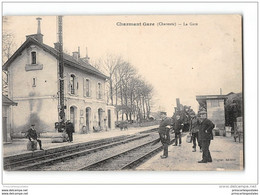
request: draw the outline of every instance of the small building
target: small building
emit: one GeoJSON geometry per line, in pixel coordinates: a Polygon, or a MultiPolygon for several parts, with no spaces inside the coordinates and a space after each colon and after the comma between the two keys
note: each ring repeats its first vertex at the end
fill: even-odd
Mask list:
{"type": "Polygon", "coordinates": [[[203,109],[207,111],[207,118],[209,119],[215,124],[216,128],[223,130],[225,129],[225,102],[227,98],[226,95],[202,95],[200,96],[196,96],[196,100],[198,101],[199,105],[199,110],[203,109]]]}
{"type": "Polygon", "coordinates": [[[10,106],[17,106],[17,103],[14,102],[4,95],[2,95],[2,129],[3,143],[6,143],[11,141],[11,134],[13,130],[13,127],[11,121],[11,110],[10,106]]]}
{"type": "MultiPolygon", "coordinates": [[[[21,45],[3,66],[3,70],[8,71],[8,97],[13,101],[18,102],[18,106],[11,109],[11,123],[16,133],[21,132],[28,128],[33,122],[39,131],[51,132],[55,132],[55,122],[59,122],[59,78],[58,44],[54,43],[54,47],[44,44],[39,21],[38,26],[37,34],[28,35],[25,42],[21,45]]],[[[84,130],[91,132],[95,126],[101,129],[114,129],[115,111],[114,106],[107,105],[105,95],[105,85],[108,77],[102,73],[88,62],[88,56],[81,58],[79,50],[71,56],[63,52],[64,66],[64,90],[65,120],[69,119],[74,124],[75,132],[80,133],[84,130]]]]}

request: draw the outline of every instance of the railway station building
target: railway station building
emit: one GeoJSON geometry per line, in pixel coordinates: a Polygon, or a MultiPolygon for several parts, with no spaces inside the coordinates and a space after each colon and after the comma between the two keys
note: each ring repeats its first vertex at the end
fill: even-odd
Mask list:
{"type": "MultiPolygon", "coordinates": [[[[3,66],[3,70],[7,71],[8,75],[8,98],[13,101],[19,104],[10,108],[10,123],[12,127],[12,133],[19,133],[27,130],[31,124],[35,124],[37,130],[45,132],[55,132],[55,124],[59,119],[59,111],[58,107],[59,103],[58,90],[59,92],[58,48],[58,44],[54,44],[54,47],[44,44],[40,28],[40,24],[38,22],[38,29],[36,34],[26,36],[26,40],[15,52],[3,66]]],[[[64,63],[64,84],[65,116],[66,120],[70,120],[74,124],[76,133],[82,133],[84,129],[92,132],[94,126],[103,129],[114,129],[115,123],[115,111],[114,106],[107,105],[105,95],[105,84],[108,77],[102,73],[88,62],[87,58],[80,58],[80,54],[78,50],[71,56],[63,53],[64,63]]]]}
{"type": "Polygon", "coordinates": [[[17,106],[17,104],[18,103],[14,102],[4,95],[2,95],[2,129],[3,143],[7,143],[11,141],[11,132],[13,128],[11,122],[11,107],[13,106],[17,106]]]}
{"type": "Polygon", "coordinates": [[[227,96],[223,95],[199,95],[201,96],[196,96],[196,100],[198,101],[200,109],[203,109],[207,111],[207,118],[211,120],[215,125],[215,128],[217,128],[221,130],[224,130],[225,128],[225,102],[227,98],[227,96]]]}

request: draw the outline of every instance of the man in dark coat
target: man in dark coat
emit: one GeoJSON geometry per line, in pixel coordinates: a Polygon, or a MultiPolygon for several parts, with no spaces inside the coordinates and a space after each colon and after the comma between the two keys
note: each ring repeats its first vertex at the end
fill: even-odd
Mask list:
{"type": "Polygon", "coordinates": [[[198,118],[196,117],[195,113],[193,113],[189,116],[191,116],[190,123],[190,134],[191,132],[193,146],[191,147],[193,148],[192,152],[196,152],[196,148],[197,144],[196,142],[198,142],[198,146],[199,146],[201,152],[202,152],[201,147],[201,145],[198,138],[199,124],[198,118]]]}
{"type": "Polygon", "coordinates": [[[162,154],[161,158],[167,158],[168,156],[168,146],[170,143],[170,133],[169,135],[170,128],[172,124],[172,122],[171,118],[166,117],[166,112],[161,112],[161,117],[162,119],[159,126],[159,132],[160,140],[163,145],[163,150],[164,148],[163,155],[162,154]]]}
{"type": "Polygon", "coordinates": [[[30,128],[27,132],[27,135],[26,136],[31,142],[35,140],[36,141],[39,143],[40,149],[41,150],[43,150],[41,142],[40,138],[39,140],[38,137],[37,133],[35,129],[35,125],[33,123],[30,128]]]}
{"type": "Polygon", "coordinates": [[[172,146],[177,146],[178,144],[178,139],[179,141],[179,146],[181,146],[182,140],[181,136],[183,127],[183,124],[181,118],[179,114],[177,114],[175,119],[173,123],[173,128],[175,135],[175,144],[172,146]]]}
{"type": "Polygon", "coordinates": [[[66,133],[68,134],[69,140],[68,142],[73,142],[73,133],[75,132],[73,123],[72,123],[68,120],[66,123],[66,133]]]}
{"type": "Polygon", "coordinates": [[[199,163],[203,163],[212,162],[212,158],[210,153],[209,148],[211,140],[213,140],[213,135],[212,130],[213,130],[215,126],[208,118],[207,120],[207,115],[206,111],[203,111],[199,112],[199,130],[198,137],[201,144],[203,154],[202,155],[202,160],[197,162],[199,163]]]}

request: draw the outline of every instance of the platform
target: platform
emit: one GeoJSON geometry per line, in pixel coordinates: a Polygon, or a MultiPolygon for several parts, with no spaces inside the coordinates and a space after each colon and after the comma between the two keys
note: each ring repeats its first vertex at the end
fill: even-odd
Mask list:
{"type": "Polygon", "coordinates": [[[51,143],[51,138],[40,138],[42,142],[42,146],[45,151],[43,151],[37,150],[33,152],[31,151],[27,151],[27,145],[28,139],[25,138],[21,139],[16,139],[12,140],[12,143],[4,144],[3,147],[3,157],[8,157],[20,155],[34,155],[43,153],[48,150],[57,150],[61,148],[62,147],[66,147],[76,145],[80,143],[88,142],[103,139],[121,136],[126,135],[131,135],[140,132],[156,128],[158,128],[158,125],[153,125],[155,126],[144,127],[130,128],[127,130],[120,131],[122,130],[118,129],[117,129],[109,131],[103,131],[95,133],[86,134],[82,134],[74,133],[73,136],[73,143],[66,142],[60,143],[51,143]]]}
{"type": "Polygon", "coordinates": [[[186,143],[186,137],[182,138],[183,142],[181,146],[169,146],[169,154],[168,158],[164,159],[160,159],[161,152],[137,168],[135,170],[142,171],[239,171],[243,170],[243,143],[235,142],[233,137],[215,136],[210,145],[210,150],[213,162],[211,163],[198,163],[202,158],[202,154],[197,146],[196,152],[192,152],[192,143],[186,143]]]}
{"type": "MultiPolygon", "coordinates": [[[[202,154],[197,146],[197,152],[192,152],[192,143],[186,143],[186,137],[181,138],[183,142],[181,146],[177,146],[169,145],[169,157],[165,159],[160,158],[161,152],[150,159],[140,166],[135,169],[138,171],[238,171],[243,170],[243,143],[235,142],[233,137],[214,136],[214,140],[211,141],[210,150],[213,161],[212,163],[198,163],[198,161],[202,159],[202,154]]],[[[82,143],[122,136],[135,134],[139,132],[146,131],[151,129],[158,128],[158,124],[154,126],[134,128],[130,128],[124,131],[116,130],[87,134],[79,134],[75,133],[73,137],[73,143],[64,142],[62,143],[51,143],[51,138],[41,138],[44,151],[39,150],[32,152],[27,150],[26,145],[29,139],[19,139],[15,140],[10,144],[5,144],[3,147],[3,154],[6,159],[13,159],[22,157],[37,156],[43,155],[44,153],[62,150],[72,148],[82,143]]]]}

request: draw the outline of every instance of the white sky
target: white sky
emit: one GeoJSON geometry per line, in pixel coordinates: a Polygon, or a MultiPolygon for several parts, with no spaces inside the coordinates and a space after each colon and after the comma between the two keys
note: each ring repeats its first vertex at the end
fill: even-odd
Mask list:
{"type": "MultiPolygon", "coordinates": [[[[110,53],[122,56],[138,69],[138,72],[150,83],[154,86],[155,93],[154,100],[156,103],[156,109],[160,106],[166,110],[169,116],[171,115],[176,105],[176,98],[180,98],[181,103],[192,106],[194,110],[198,110],[198,104],[196,100],[196,95],[214,95],[219,94],[221,88],[224,95],[230,92],[242,92],[242,71],[241,38],[241,19],[239,15],[189,15],[133,16],[63,16],[63,27],[64,49],[70,52],[77,51],[79,45],[81,52],[81,57],[85,56],[86,52],[86,47],[88,47],[88,54],[91,59],[96,59],[110,53]],[[147,22],[155,23],[156,26],[137,26],[133,27],[117,26],[115,22],[147,22]],[[157,22],[176,22],[178,26],[157,26],[157,22]],[[190,23],[198,23],[198,26],[182,26],[183,22],[190,23]]],[[[25,35],[37,33],[37,25],[36,16],[13,16],[8,18],[8,23],[3,25],[3,30],[7,29],[14,33],[18,47],[25,41],[25,35]]],[[[42,16],[41,27],[41,31],[44,36],[44,43],[51,46],[57,41],[56,36],[57,30],[55,16],[42,16]]]]}

